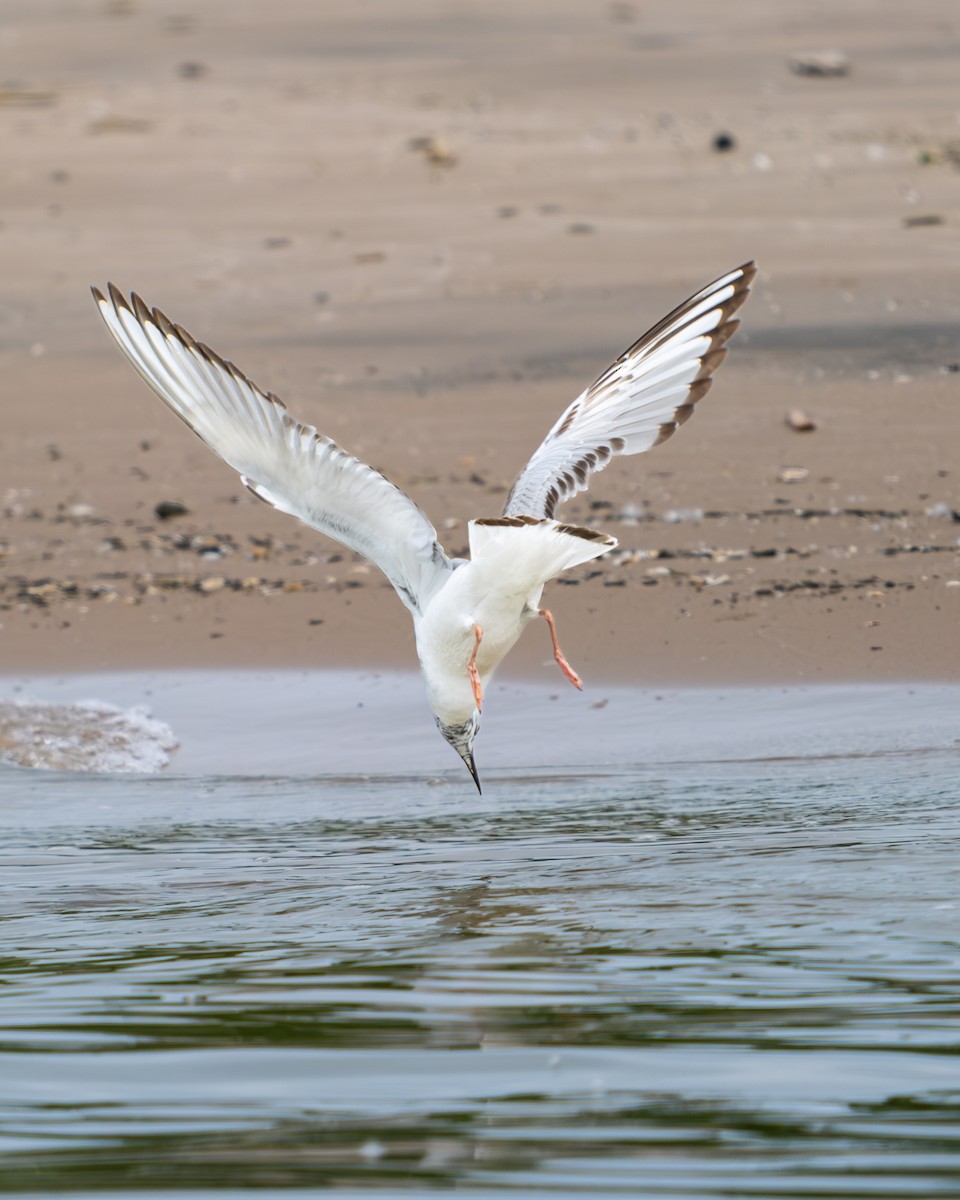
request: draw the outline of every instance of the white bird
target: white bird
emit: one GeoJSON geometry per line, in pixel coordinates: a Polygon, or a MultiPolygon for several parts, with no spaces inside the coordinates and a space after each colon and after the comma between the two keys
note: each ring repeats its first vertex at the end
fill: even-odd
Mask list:
{"type": "Polygon", "coordinates": [[[292,418],[276,395],[261,390],[239,370],[133,294],[128,302],[114,285],[92,292],[108,329],[130,362],[159,396],[216,454],[237,470],[251,493],[370,559],[389,580],[412,615],[428,702],[442,736],[457,751],[480,789],[473,751],[485,691],[495,670],[530,621],[539,616],[547,621],[557,665],[576,688],[583,684],[562,653],[551,613],[539,605],[545,583],[563,571],[598,557],[617,545],[615,537],[555,520],[559,505],[587,487],[589,476],[616,456],[641,453],[665,440],[685,421],[709,388],[727,342],[740,324],[732,316],[745,300],[757,267],[749,262],[719,278],[679,306],[632,345],[564,411],[515,481],[501,516],[469,521],[470,560],[450,559],[438,543],[436,531],[422,510],[380,473],[349,455],[331,440],[292,418]]]}

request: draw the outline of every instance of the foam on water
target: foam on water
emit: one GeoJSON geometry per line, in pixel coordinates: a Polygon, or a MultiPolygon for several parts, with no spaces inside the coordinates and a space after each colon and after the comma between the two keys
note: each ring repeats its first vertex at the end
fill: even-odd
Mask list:
{"type": "Polygon", "coordinates": [[[28,699],[0,700],[0,763],[30,768],[103,773],[154,773],[166,767],[178,742],[166,724],[153,718],[147,708],[141,705],[125,709],[93,698],[65,704],[28,699]]]}

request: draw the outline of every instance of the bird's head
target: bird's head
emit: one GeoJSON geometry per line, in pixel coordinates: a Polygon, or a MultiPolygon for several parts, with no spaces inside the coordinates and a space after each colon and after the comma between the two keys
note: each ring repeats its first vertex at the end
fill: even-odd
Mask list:
{"type": "Polygon", "coordinates": [[[473,744],[478,731],[480,714],[475,708],[473,712],[465,721],[459,724],[447,725],[438,716],[436,720],[437,726],[445,740],[454,748],[465,764],[476,785],[478,793],[482,791],[473,755],[473,744]]]}

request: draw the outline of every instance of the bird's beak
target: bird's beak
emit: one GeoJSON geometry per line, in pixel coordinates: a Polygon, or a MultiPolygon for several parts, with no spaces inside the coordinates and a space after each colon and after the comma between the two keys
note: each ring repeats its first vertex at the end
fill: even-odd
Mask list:
{"type": "Polygon", "coordinates": [[[461,756],[475,783],[478,793],[482,795],[482,790],[474,758],[472,748],[465,753],[461,752],[461,756]]]}
{"type": "Polygon", "coordinates": [[[480,794],[482,791],[473,753],[473,742],[477,732],[479,713],[475,713],[462,724],[454,725],[447,725],[437,716],[436,724],[445,741],[457,752],[466,766],[480,794]]]}

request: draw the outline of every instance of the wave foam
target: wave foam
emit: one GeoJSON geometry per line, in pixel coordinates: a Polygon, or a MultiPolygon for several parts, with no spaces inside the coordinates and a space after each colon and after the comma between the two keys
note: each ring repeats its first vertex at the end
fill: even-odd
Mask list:
{"type": "Polygon", "coordinates": [[[153,773],[169,765],[170,753],[179,745],[170,728],[152,717],[145,706],[137,706],[125,710],[95,699],[62,705],[32,700],[0,700],[0,762],[23,767],[53,770],[107,773],[153,773]]]}

